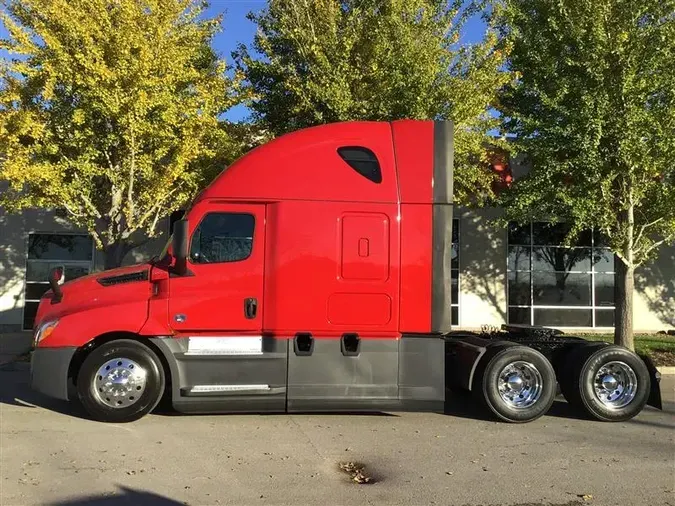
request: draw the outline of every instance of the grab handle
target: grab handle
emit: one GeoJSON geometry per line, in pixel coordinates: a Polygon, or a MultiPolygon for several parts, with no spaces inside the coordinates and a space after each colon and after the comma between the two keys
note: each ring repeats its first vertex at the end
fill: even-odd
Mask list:
{"type": "Polygon", "coordinates": [[[344,356],[358,356],[360,352],[360,343],[361,341],[358,334],[352,333],[344,333],[341,338],[341,351],[344,356]]]}
{"type": "Polygon", "coordinates": [[[297,333],[294,338],[294,351],[297,356],[308,356],[312,355],[314,347],[314,339],[310,333],[297,333]]]}

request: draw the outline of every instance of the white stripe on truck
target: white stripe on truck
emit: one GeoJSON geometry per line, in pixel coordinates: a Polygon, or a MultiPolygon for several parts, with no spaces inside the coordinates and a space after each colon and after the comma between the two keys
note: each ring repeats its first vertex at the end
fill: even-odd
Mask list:
{"type": "Polygon", "coordinates": [[[262,348],[262,336],[229,336],[225,337],[221,336],[200,336],[196,337],[189,337],[187,355],[260,355],[263,353],[262,348]]]}

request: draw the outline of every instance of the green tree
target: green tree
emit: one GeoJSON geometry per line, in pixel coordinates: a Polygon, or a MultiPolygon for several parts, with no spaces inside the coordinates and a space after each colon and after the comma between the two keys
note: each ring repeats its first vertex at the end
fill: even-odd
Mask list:
{"type": "Polygon", "coordinates": [[[503,201],[508,218],[523,221],[534,219],[567,220],[572,226],[567,238],[569,245],[581,230],[593,227],[604,235],[617,258],[615,287],[616,303],[615,342],[633,349],[633,293],[635,268],[655,257],[661,244],[675,242],[675,52],[675,0],[502,0],[499,27],[501,35],[511,48],[509,67],[518,77],[504,92],[501,102],[505,130],[515,136],[514,147],[529,159],[532,167],[528,175],[518,180],[503,201]]]}
{"type": "Polygon", "coordinates": [[[461,0],[278,0],[271,0],[266,9],[250,18],[258,24],[258,30],[252,47],[257,55],[242,45],[234,56],[251,89],[253,118],[272,134],[277,135],[300,128],[324,123],[351,120],[437,119],[446,118],[453,120],[456,126],[455,166],[457,170],[456,194],[459,199],[466,201],[478,195],[489,196],[494,175],[489,170],[486,144],[499,142],[488,137],[487,132],[497,124],[496,118],[488,112],[495,104],[498,89],[509,80],[509,74],[499,70],[505,59],[505,51],[495,49],[497,38],[495,31],[489,28],[483,41],[475,44],[461,44],[461,34],[467,20],[479,11],[476,5],[464,5],[461,0]]]}
{"type": "Polygon", "coordinates": [[[201,19],[206,3],[189,0],[1,0],[0,18],[10,36],[0,46],[11,56],[0,59],[0,183],[7,187],[0,197],[0,204],[12,211],[31,206],[65,209],[74,223],[87,229],[105,256],[105,268],[117,266],[131,249],[158,233],[157,222],[196,192],[215,161],[222,161],[234,147],[225,128],[221,128],[217,117],[238,101],[236,80],[227,77],[226,67],[209,45],[220,24],[220,19],[201,19]]]}

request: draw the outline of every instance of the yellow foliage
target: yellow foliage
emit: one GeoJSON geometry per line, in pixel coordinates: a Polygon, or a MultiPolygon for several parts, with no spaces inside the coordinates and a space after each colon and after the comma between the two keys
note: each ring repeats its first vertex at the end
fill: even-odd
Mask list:
{"type": "Polygon", "coordinates": [[[155,235],[157,221],[190,198],[204,182],[204,167],[228,158],[230,144],[218,117],[237,102],[239,77],[232,80],[225,75],[226,64],[217,58],[209,43],[221,24],[219,19],[200,19],[203,3],[190,0],[4,0],[5,10],[0,17],[10,36],[2,45],[14,58],[4,58],[0,67],[0,180],[10,187],[0,197],[0,205],[14,211],[30,205],[65,208],[74,222],[90,230],[99,247],[123,244],[133,246],[132,234],[139,231],[155,235]]]}

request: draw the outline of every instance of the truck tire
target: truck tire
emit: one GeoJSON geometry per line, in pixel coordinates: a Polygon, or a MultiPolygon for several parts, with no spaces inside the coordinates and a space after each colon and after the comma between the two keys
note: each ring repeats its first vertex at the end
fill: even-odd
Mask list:
{"type": "Polygon", "coordinates": [[[547,359],[539,352],[526,346],[516,345],[506,347],[486,356],[478,367],[474,392],[483,406],[501,420],[514,423],[530,422],[540,417],[548,411],[554,401],[556,393],[556,379],[554,369],[547,359]]]}
{"type": "Polygon", "coordinates": [[[570,400],[573,396],[573,392],[575,388],[575,383],[574,378],[578,373],[575,366],[581,360],[579,357],[581,353],[589,353],[593,350],[598,350],[611,344],[604,342],[589,342],[587,341],[569,351],[557,364],[556,373],[561,392],[570,405],[570,400]]]}
{"type": "Polygon", "coordinates": [[[576,411],[601,421],[612,422],[629,420],[641,412],[649,398],[651,386],[651,381],[647,367],[640,357],[623,347],[608,344],[604,346],[585,346],[570,355],[563,375],[565,375],[563,393],[568,402],[576,411]]]}
{"type": "Polygon", "coordinates": [[[77,377],[77,388],[78,396],[87,413],[95,419],[103,422],[124,423],[138,420],[153,410],[161,399],[165,386],[165,375],[159,359],[151,349],[141,343],[131,340],[116,340],[104,344],[92,351],[85,359],[77,377]]]}

